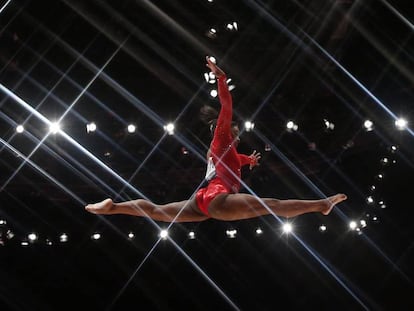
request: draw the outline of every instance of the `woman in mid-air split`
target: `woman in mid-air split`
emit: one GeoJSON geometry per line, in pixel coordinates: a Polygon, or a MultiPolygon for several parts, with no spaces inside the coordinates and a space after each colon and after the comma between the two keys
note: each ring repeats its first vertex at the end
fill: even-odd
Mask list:
{"type": "Polygon", "coordinates": [[[208,166],[206,177],[208,181],[207,186],[198,190],[194,196],[187,200],[162,204],[157,204],[144,199],[139,199],[116,203],[108,198],[98,203],[86,205],[85,209],[90,213],[107,215],[112,214],[126,214],[141,217],[148,217],[156,221],[171,222],[194,222],[203,221],[210,218],[227,221],[247,219],[271,214],[284,217],[293,217],[307,213],[316,212],[328,215],[336,204],[346,200],[346,194],[337,194],[326,198],[314,200],[302,200],[292,199],[282,200],[271,198],[260,198],[250,194],[238,193],[240,187],[241,167],[248,164],[251,169],[257,165],[261,157],[259,153],[254,152],[249,156],[238,153],[236,149],[239,141],[239,128],[232,120],[232,98],[228,88],[226,74],[207,56],[207,66],[217,78],[219,99],[221,107],[217,119],[210,121],[210,127],[213,132],[213,137],[207,154],[208,166]]]}

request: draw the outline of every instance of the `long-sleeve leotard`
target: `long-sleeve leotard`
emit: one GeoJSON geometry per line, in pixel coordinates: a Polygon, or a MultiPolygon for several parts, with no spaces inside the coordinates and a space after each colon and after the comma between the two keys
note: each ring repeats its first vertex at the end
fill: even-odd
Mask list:
{"type": "Polygon", "coordinates": [[[218,77],[218,93],[221,106],[212,142],[210,148],[216,171],[216,178],[219,178],[230,193],[238,192],[240,187],[241,169],[242,165],[250,163],[248,156],[238,154],[236,149],[233,143],[234,141],[231,130],[232,118],[232,98],[226,81],[227,77],[224,75],[218,77]]]}
{"type": "Polygon", "coordinates": [[[248,155],[238,154],[233,143],[233,138],[231,130],[232,118],[232,99],[226,81],[226,75],[218,77],[218,88],[219,98],[221,106],[216,126],[210,148],[210,155],[214,165],[213,174],[207,170],[207,174],[209,181],[207,187],[199,189],[196,194],[196,199],[197,205],[202,213],[209,216],[208,208],[212,200],[220,194],[225,193],[237,193],[240,187],[241,169],[241,165],[246,165],[251,163],[251,159],[248,155]]]}

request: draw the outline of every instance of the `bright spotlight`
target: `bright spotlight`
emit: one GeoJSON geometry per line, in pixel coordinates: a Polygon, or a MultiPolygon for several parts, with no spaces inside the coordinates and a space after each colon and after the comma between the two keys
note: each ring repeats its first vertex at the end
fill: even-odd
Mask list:
{"type": "Polygon", "coordinates": [[[168,231],[164,229],[160,231],[160,238],[165,239],[163,240],[167,239],[168,235],[168,231]]]}
{"type": "Polygon", "coordinates": [[[357,226],[357,225],[356,221],[351,221],[349,224],[349,228],[352,230],[356,230],[357,226]]]}
{"type": "Polygon", "coordinates": [[[211,28],[206,32],[206,36],[212,39],[216,38],[217,34],[217,30],[215,28],[211,28]]]}
{"type": "Polygon", "coordinates": [[[326,119],[324,119],[324,122],[326,130],[333,130],[335,126],[334,124],[326,119]]]}
{"type": "Polygon", "coordinates": [[[246,121],[244,125],[247,132],[248,132],[254,129],[255,124],[254,123],[250,121],[246,121]]]}
{"type": "Polygon", "coordinates": [[[164,126],[164,130],[169,134],[167,135],[173,135],[174,133],[174,131],[175,127],[173,123],[168,123],[168,124],[164,126]]]}
{"type": "Polygon", "coordinates": [[[235,229],[231,229],[233,230],[226,230],[226,234],[228,238],[235,238],[237,233],[237,230],[235,229]]]}
{"type": "Polygon", "coordinates": [[[398,130],[404,130],[407,126],[408,123],[405,119],[401,118],[400,118],[395,121],[395,126],[396,126],[398,130]]]}
{"type": "Polygon", "coordinates": [[[207,73],[204,73],[204,77],[207,83],[212,84],[214,84],[216,82],[216,78],[214,74],[212,73],[214,72],[208,72],[210,73],[205,72],[207,73]]]}
{"type": "Polygon", "coordinates": [[[263,234],[263,231],[260,227],[256,229],[256,234],[259,235],[263,234]]]}
{"type": "Polygon", "coordinates": [[[133,232],[129,232],[128,235],[128,239],[132,240],[133,238],[134,240],[135,234],[133,232]]]}
{"type": "Polygon", "coordinates": [[[238,26],[237,22],[233,22],[231,23],[227,23],[226,28],[229,31],[236,31],[238,30],[238,26]]]}
{"type": "Polygon", "coordinates": [[[319,226],[319,231],[322,232],[326,232],[327,230],[327,226],[323,224],[319,226]]]}
{"type": "Polygon", "coordinates": [[[18,133],[22,133],[24,130],[24,129],[23,125],[18,125],[16,128],[16,132],[18,133]]]}
{"type": "Polygon", "coordinates": [[[289,223],[285,223],[282,228],[284,233],[288,233],[287,234],[293,231],[291,230],[293,229],[291,224],[289,223]]]}
{"type": "Polygon", "coordinates": [[[36,242],[34,241],[38,240],[38,235],[35,233],[30,233],[28,236],[29,241],[32,242],[36,242]]]}
{"type": "Polygon", "coordinates": [[[372,131],[373,129],[373,122],[370,120],[368,119],[364,121],[364,127],[366,131],[372,131]]]}
{"type": "Polygon", "coordinates": [[[127,131],[130,133],[134,133],[136,130],[136,126],[132,124],[129,124],[127,128],[127,131]]]}
{"type": "Polygon", "coordinates": [[[60,124],[56,122],[54,122],[50,124],[50,128],[49,129],[52,134],[56,134],[60,131],[61,127],[60,129],[60,124]]]}
{"type": "Polygon", "coordinates": [[[93,122],[90,123],[86,125],[86,129],[87,133],[95,132],[97,128],[96,124],[93,122]]]}
{"type": "Polygon", "coordinates": [[[210,91],[210,96],[214,98],[216,98],[218,94],[217,90],[214,89],[210,91]]]}
{"type": "Polygon", "coordinates": [[[370,204],[374,203],[374,200],[372,196],[368,196],[367,199],[366,198],[368,204],[370,204]]]}
{"type": "Polygon", "coordinates": [[[380,161],[383,166],[384,164],[384,166],[389,164],[389,159],[387,157],[383,157],[380,161]]]}
{"type": "Polygon", "coordinates": [[[190,231],[188,234],[188,238],[191,239],[195,239],[195,232],[194,231],[190,231]]]}
{"type": "Polygon", "coordinates": [[[62,233],[59,238],[59,241],[63,243],[68,241],[68,235],[66,233],[62,233]]]}
{"type": "Polygon", "coordinates": [[[296,131],[298,129],[298,125],[296,124],[292,121],[288,121],[286,125],[288,131],[296,131]]]}
{"type": "Polygon", "coordinates": [[[91,237],[91,239],[95,240],[99,240],[101,238],[101,234],[99,233],[94,233],[91,237]]]}

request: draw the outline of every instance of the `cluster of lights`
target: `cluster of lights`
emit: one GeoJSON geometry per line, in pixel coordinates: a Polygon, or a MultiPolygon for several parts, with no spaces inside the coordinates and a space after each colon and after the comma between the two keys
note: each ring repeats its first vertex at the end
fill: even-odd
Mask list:
{"type": "MultiPolygon", "coordinates": [[[[408,121],[402,118],[400,118],[395,121],[395,125],[398,130],[402,130],[407,129],[408,121]]],[[[298,124],[293,120],[289,120],[286,124],[286,128],[288,132],[296,132],[299,128],[298,124]]],[[[174,135],[175,131],[175,124],[171,122],[163,126],[164,131],[169,135],[174,135]]],[[[49,128],[49,132],[53,134],[58,134],[61,130],[60,124],[56,122],[52,122],[49,128]]],[[[374,125],[373,121],[366,119],[363,123],[363,127],[368,133],[374,129],[374,125]]],[[[244,124],[244,128],[246,132],[254,131],[255,123],[247,119],[244,124]]],[[[97,126],[95,122],[86,123],[86,133],[92,133],[97,130],[97,126]]],[[[335,127],[334,123],[326,119],[323,119],[326,131],[333,131],[335,127]]],[[[206,81],[209,83],[215,83],[215,76],[211,73],[205,73],[206,81]]],[[[126,130],[131,134],[136,132],[137,127],[133,124],[128,124],[126,130]]],[[[20,124],[15,129],[17,133],[23,133],[25,130],[24,126],[20,124]]],[[[342,148],[347,149],[353,146],[353,141],[349,141],[342,148]]],[[[390,163],[388,158],[384,157],[381,161],[382,165],[387,165],[390,163]]],[[[210,94],[213,98],[217,96],[217,90],[212,89],[210,94]]],[[[377,180],[382,180],[384,177],[383,173],[379,173],[376,177],[377,180]]],[[[317,146],[313,143],[310,142],[309,149],[314,150],[317,146]]],[[[188,151],[184,146],[182,149],[182,154],[187,155],[188,151]]],[[[271,147],[269,145],[265,145],[265,151],[271,151],[271,147]]],[[[105,155],[106,157],[111,156],[109,152],[105,155]]],[[[215,61],[214,57],[211,57],[211,59],[215,61]]],[[[228,82],[232,81],[228,78],[228,82]]],[[[230,85],[229,88],[234,87],[230,85]]],[[[392,148],[396,148],[394,145],[392,148]]],[[[397,150],[391,150],[394,152],[397,150]]],[[[394,159],[393,163],[395,163],[394,159]]]]}
{"type": "MultiPolygon", "coordinates": [[[[349,222],[349,229],[358,233],[358,234],[362,234],[362,229],[366,227],[367,225],[367,221],[364,219],[362,219],[358,221],[353,220],[349,222]]],[[[375,221],[376,216],[373,220],[375,221]]]]}
{"type": "Polygon", "coordinates": [[[298,129],[298,125],[291,120],[289,120],[286,124],[287,131],[291,132],[299,130],[298,129]]]}
{"type": "Polygon", "coordinates": [[[252,121],[245,121],[244,126],[245,130],[248,132],[252,131],[254,129],[255,125],[252,121]]]}
{"type": "MultiPolygon", "coordinates": [[[[362,230],[367,226],[368,221],[376,222],[380,221],[378,217],[375,213],[375,208],[383,209],[387,208],[386,202],[382,199],[375,199],[375,193],[377,189],[377,184],[372,184],[369,188],[370,194],[366,198],[366,202],[368,209],[363,218],[359,220],[354,220],[349,223],[349,229],[358,233],[358,234],[362,234],[362,230]]],[[[385,167],[396,163],[396,159],[391,159],[387,156],[382,156],[379,161],[382,167],[385,168],[385,167]]],[[[383,182],[385,175],[381,169],[381,172],[377,173],[373,178],[379,183],[383,182]]],[[[394,154],[398,151],[398,147],[396,145],[392,145],[389,149],[390,154],[394,154]]]]}
{"type": "MultiPolygon", "coordinates": [[[[223,25],[224,31],[231,32],[237,32],[239,27],[238,23],[235,21],[230,21],[232,22],[223,23],[223,25]]],[[[218,35],[219,31],[220,30],[214,27],[210,27],[205,33],[208,38],[212,39],[216,39],[218,35]]]]}
{"type": "Polygon", "coordinates": [[[164,126],[164,128],[165,132],[169,135],[174,135],[175,125],[172,123],[168,123],[168,124],[164,126]]]}
{"type": "MultiPolygon", "coordinates": [[[[49,133],[54,134],[58,134],[61,130],[61,126],[60,124],[56,122],[52,122],[49,127],[49,133]]],[[[97,128],[97,124],[95,122],[91,122],[86,124],[86,132],[88,133],[92,133],[96,132],[97,128]]],[[[174,123],[169,123],[163,126],[163,127],[165,131],[166,131],[168,135],[174,135],[174,131],[175,127],[174,123]]],[[[128,124],[126,128],[127,132],[132,134],[136,132],[137,127],[133,124],[128,124]]],[[[17,125],[15,129],[16,133],[22,133],[26,130],[25,129],[23,125],[17,125]]]]}
{"type": "MultiPolygon", "coordinates": [[[[0,220],[0,242],[0,246],[4,246],[6,241],[14,238],[14,234],[10,229],[5,230],[6,224],[7,224],[5,220],[0,220]]],[[[368,223],[367,219],[362,219],[358,220],[351,220],[348,225],[350,231],[362,234],[362,229],[366,228],[368,223]]],[[[31,232],[21,240],[20,245],[23,246],[28,246],[34,244],[39,244],[40,239],[38,234],[34,232],[31,232]]],[[[290,235],[294,229],[292,222],[284,222],[280,227],[282,234],[290,235]]],[[[238,232],[236,228],[226,229],[225,234],[228,239],[236,239],[238,232]]],[[[161,229],[159,232],[158,237],[163,240],[167,240],[170,235],[168,229],[161,229]]],[[[68,234],[62,232],[57,239],[62,244],[68,242],[69,238],[68,234]]],[[[96,241],[101,240],[103,236],[100,232],[94,232],[90,237],[92,241],[96,241]]],[[[190,240],[196,240],[196,232],[193,230],[189,230],[186,237],[190,240]]],[[[326,233],[328,229],[327,224],[320,224],[317,230],[321,233],[326,233]]],[[[255,229],[255,236],[262,236],[264,232],[260,226],[255,229]]],[[[126,234],[128,240],[133,241],[135,238],[135,234],[131,231],[126,234]]],[[[43,241],[47,245],[54,245],[51,239],[47,238],[43,241]]],[[[377,216],[374,216],[370,219],[375,222],[379,220],[377,216]]],[[[373,203],[372,197],[366,198],[369,204],[373,203]]],[[[381,208],[384,208],[385,204],[382,200],[379,203],[381,208]]]]}
{"type": "Polygon", "coordinates": [[[333,123],[326,119],[324,119],[324,122],[325,128],[327,131],[331,130],[330,131],[334,130],[335,126],[334,123],[333,123]]]}
{"type": "MultiPolygon", "coordinates": [[[[1,231],[0,240],[0,245],[4,246],[6,238],[10,240],[15,236],[13,232],[9,229],[5,229],[6,225],[7,224],[5,220],[0,220],[0,227],[1,231]]],[[[20,243],[23,246],[28,246],[32,244],[39,244],[40,241],[39,234],[34,232],[31,232],[24,237],[20,243]]],[[[158,235],[161,240],[167,240],[169,236],[169,231],[166,229],[161,229],[158,235]]],[[[228,229],[225,233],[228,238],[233,239],[237,237],[237,229],[228,229]]],[[[100,232],[94,232],[90,237],[91,241],[96,241],[101,240],[103,236],[100,232]]],[[[58,238],[60,243],[64,243],[68,242],[69,238],[68,234],[64,233],[61,233],[58,238]]],[[[292,232],[292,225],[289,223],[285,223],[282,227],[283,232],[288,233],[292,232]]],[[[196,239],[196,234],[194,230],[190,230],[187,234],[188,239],[192,240],[196,239]]],[[[128,240],[133,241],[135,238],[135,234],[131,231],[127,233],[128,240]]],[[[255,228],[255,233],[258,237],[263,234],[263,230],[259,227],[255,228]]],[[[46,245],[54,245],[51,239],[47,238],[45,241],[46,245]]]]}
{"type": "MultiPolygon", "coordinates": [[[[4,220],[0,220],[0,246],[4,246],[6,243],[6,241],[11,240],[15,238],[15,233],[7,227],[7,222],[4,220]]],[[[39,234],[35,232],[31,232],[25,236],[20,242],[21,247],[22,246],[28,246],[32,244],[36,244],[40,242],[39,234]]],[[[64,243],[68,242],[69,236],[65,233],[61,233],[58,238],[59,242],[64,243]]],[[[53,243],[51,239],[50,238],[46,238],[43,242],[47,245],[53,245],[53,243]]]]}

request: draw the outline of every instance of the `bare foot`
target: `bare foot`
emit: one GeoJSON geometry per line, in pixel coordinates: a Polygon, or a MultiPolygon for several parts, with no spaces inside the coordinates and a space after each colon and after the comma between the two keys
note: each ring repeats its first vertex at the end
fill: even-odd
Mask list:
{"type": "Polygon", "coordinates": [[[328,215],[331,211],[335,205],[347,199],[347,196],[344,194],[338,194],[334,195],[325,199],[326,203],[326,208],[323,209],[322,212],[323,215],[328,215]]]}
{"type": "Polygon", "coordinates": [[[106,199],[102,201],[94,204],[88,204],[85,208],[88,212],[96,214],[109,214],[109,212],[112,208],[113,207],[113,203],[112,199],[106,199]]]}

